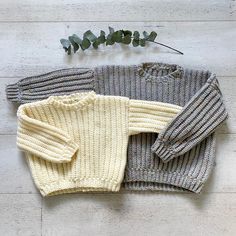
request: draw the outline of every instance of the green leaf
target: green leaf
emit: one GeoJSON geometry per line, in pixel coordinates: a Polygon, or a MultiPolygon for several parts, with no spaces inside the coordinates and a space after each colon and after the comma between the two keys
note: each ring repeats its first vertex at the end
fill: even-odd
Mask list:
{"type": "Polygon", "coordinates": [[[147,39],[149,35],[146,31],[143,31],[143,35],[145,39],[147,39]]]}
{"type": "Polygon", "coordinates": [[[145,47],[146,41],[145,39],[141,39],[139,40],[139,44],[141,47],[145,47]]]}
{"type": "Polygon", "coordinates": [[[122,38],[122,43],[124,44],[128,44],[127,45],[131,43],[131,36],[129,35],[125,35],[127,36],[124,36],[123,40],[122,38]]]}
{"type": "Polygon", "coordinates": [[[73,34],[72,37],[74,42],[78,44],[79,45],[83,44],[82,43],[82,40],[75,34],[73,34]]]}
{"type": "Polygon", "coordinates": [[[79,45],[74,41],[73,36],[69,36],[69,40],[71,43],[74,49],[74,53],[77,53],[75,52],[79,49],[79,45]]]}
{"type": "Polygon", "coordinates": [[[105,36],[105,32],[101,30],[100,32],[100,36],[105,36]]]}
{"type": "Polygon", "coordinates": [[[127,35],[131,37],[132,36],[132,32],[128,30],[122,30],[122,31],[124,35],[124,36],[128,36],[127,35]]]}
{"type": "Polygon", "coordinates": [[[157,36],[157,33],[153,31],[149,34],[145,31],[143,32],[144,38],[145,39],[149,41],[152,41],[153,42],[157,36]]]}
{"type": "Polygon", "coordinates": [[[149,36],[148,39],[153,42],[157,36],[157,33],[153,31],[152,31],[149,36]]]}
{"type": "Polygon", "coordinates": [[[94,41],[92,45],[93,45],[93,48],[98,49],[98,47],[100,43],[99,43],[97,39],[96,41],[94,41]]]}
{"type": "Polygon", "coordinates": [[[134,47],[140,46],[139,45],[139,40],[138,39],[133,39],[132,44],[134,47]]]}
{"type": "Polygon", "coordinates": [[[83,39],[87,38],[89,40],[92,42],[93,42],[98,38],[90,31],[92,30],[89,30],[85,32],[83,36],[83,39]]]}
{"type": "Polygon", "coordinates": [[[106,41],[106,45],[113,45],[115,43],[113,39],[112,38],[112,34],[109,34],[107,37],[106,41]]]}
{"type": "Polygon", "coordinates": [[[105,43],[106,39],[105,34],[105,32],[101,30],[100,32],[100,36],[98,37],[96,41],[100,44],[101,44],[105,43]]]}
{"type": "Polygon", "coordinates": [[[100,44],[101,44],[105,43],[106,39],[104,35],[100,35],[102,36],[99,36],[97,40],[99,43],[100,44]]]}
{"type": "Polygon", "coordinates": [[[109,26],[109,28],[108,26],[110,34],[113,34],[115,32],[114,28],[113,28],[109,26]]]}
{"type": "Polygon", "coordinates": [[[111,35],[113,41],[119,43],[123,42],[122,41],[122,37],[123,35],[122,31],[117,31],[113,33],[112,36],[111,35]]]}
{"type": "Polygon", "coordinates": [[[71,42],[69,40],[65,39],[61,39],[60,41],[66,53],[67,52],[69,56],[71,53],[71,42]]]}
{"type": "Polygon", "coordinates": [[[140,33],[138,31],[134,31],[133,35],[134,39],[138,40],[140,36],[140,33]]]}
{"type": "Polygon", "coordinates": [[[85,50],[90,47],[91,43],[87,38],[84,38],[82,41],[81,47],[84,51],[85,50]]]}

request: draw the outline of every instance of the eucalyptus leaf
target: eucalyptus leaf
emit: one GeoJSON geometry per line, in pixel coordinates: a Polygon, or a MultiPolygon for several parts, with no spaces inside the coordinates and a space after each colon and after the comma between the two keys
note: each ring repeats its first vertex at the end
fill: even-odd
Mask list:
{"type": "Polygon", "coordinates": [[[143,35],[146,40],[149,36],[149,34],[145,31],[143,31],[143,35]]]}
{"type": "Polygon", "coordinates": [[[134,39],[132,40],[132,44],[134,47],[138,47],[139,45],[139,40],[138,39],[134,39]]]}
{"type": "Polygon", "coordinates": [[[60,41],[66,53],[67,52],[69,56],[71,53],[71,42],[69,40],[65,39],[61,39],[60,41]]]}
{"type": "Polygon", "coordinates": [[[131,36],[129,35],[125,35],[127,36],[124,36],[123,40],[122,38],[122,43],[124,44],[128,44],[127,45],[131,43],[131,36]]]}
{"type": "Polygon", "coordinates": [[[82,40],[75,34],[73,34],[72,37],[74,42],[78,44],[79,45],[83,44],[82,43],[82,40]]]}
{"type": "Polygon", "coordinates": [[[105,32],[101,30],[100,32],[100,36],[98,37],[96,41],[100,44],[102,44],[106,42],[105,32]]]}
{"type": "Polygon", "coordinates": [[[98,47],[100,43],[99,44],[98,40],[97,40],[92,43],[93,47],[93,48],[98,49],[98,47]]]}
{"type": "Polygon", "coordinates": [[[138,40],[140,36],[140,33],[138,31],[134,31],[133,35],[134,39],[138,40]]]}
{"type": "Polygon", "coordinates": [[[132,32],[128,30],[122,30],[122,31],[124,35],[124,36],[128,36],[127,35],[131,37],[132,36],[132,32]]]}
{"type": "Polygon", "coordinates": [[[63,47],[63,48],[68,49],[71,44],[69,40],[65,39],[61,39],[60,41],[63,47]]]}
{"type": "Polygon", "coordinates": [[[100,36],[105,36],[106,34],[102,29],[100,32],[100,36]]]}
{"type": "Polygon", "coordinates": [[[108,26],[110,34],[113,34],[115,32],[114,28],[113,28],[109,26],[109,28],[108,26]]]}
{"type": "Polygon", "coordinates": [[[69,36],[69,38],[68,38],[72,45],[74,49],[74,53],[76,53],[78,51],[79,47],[79,46],[74,40],[73,36],[69,36]]]}
{"type": "Polygon", "coordinates": [[[97,40],[99,43],[100,44],[102,44],[106,42],[106,40],[105,35],[100,35],[102,36],[99,36],[97,40]]]}
{"type": "Polygon", "coordinates": [[[84,38],[82,41],[81,47],[83,49],[81,50],[85,50],[90,47],[91,43],[87,38],[84,38]]]}
{"type": "Polygon", "coordinates": [[[85,32],[83,36],[83,39],[87,38],[89,40],[92,42],[93,42],[98,38],[91,32],[93,31],[89,30],[85,32]]]}
{"type": "Polygon", "coordinates": [[[141,47],[145,47],[146,43],[146,40],[145,39],[141,39],[139,40],[139,44],[141,47]]]}
{"type": "Polygon", "coordinates": [[[113,33],[112,36],[111,35],[113,41],[117,43],[121,43],[122,41],[122,35],[123,35],[122,31],[117,31],[113,33]]]}
{"type": "Polygon", "coordinates": [[[157,33],[153,31],[152,31],[148,37],[148,40],[153,42],[156,38],[157,37],[157,33]]]}
{"type": "Polygon", "coordinates": [[[106,45],[112,45],[116,42],[112,39],[112,34],[109,34],[107,37],[106,41],[106,45]]]}

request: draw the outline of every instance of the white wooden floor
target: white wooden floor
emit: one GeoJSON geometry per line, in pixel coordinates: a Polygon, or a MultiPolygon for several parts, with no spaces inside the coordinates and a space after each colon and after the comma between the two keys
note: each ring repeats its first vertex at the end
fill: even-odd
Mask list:
{"type": "Polygon", "coordinates": [[[236,0],[201,0],[197,1],[175,0],[129,0],[123,1],[105,0],[101,1],[97,0],[84,1],[80,0],[0,0],[0,7],[0,118],[0,235],[46,235],[65,236],[81,235],[114,236],[127,235],[132,236],[177,235],[232,236],[236,235],[236,0]],[[213,174],[204,189],[202,195],[186,194],[146,193],[92,194],[73,194],[42,199],[33,183],[23,156],[16,148],[16,108],[6,100],[4,89],[6,84],[15,82],[24,77],[57,69],[75,66],[89,66],[108,63],[113,64],[133,64],[146,61],[161,61],[178,64],[189,67],[207,69],[217,73],[230,116],[229,122],[218,131],[217,164],[213,174]],[[185,55],[181,56],[163,48],[152,46],[145,49],[141,48],[118,47],[108,48],[103,47],[96,51],[91,50],[70,57],[66,56],[60,46],[59,39],[76,32],[80,34],[89,29],[93,30],[98,33],[100,29],[106,30],[109,25],[117,29],[145,30],[149,31],[154,30],[158,32],[158,40],[183,51],[185,55]]]}

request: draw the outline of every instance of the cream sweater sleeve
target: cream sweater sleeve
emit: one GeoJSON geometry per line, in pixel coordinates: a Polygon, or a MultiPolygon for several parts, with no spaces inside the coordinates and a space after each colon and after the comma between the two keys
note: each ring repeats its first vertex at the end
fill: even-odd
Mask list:
{"type": "Polygon", "coordinates": [[[41,120],[35,118],[35,114],[40,112],[41,107],[37,107],[37,111],[35,105],[27,104],[20,106],[17,113],[18,120],[17,143],[18,147],[25,151],[32,153],[44,159],[52,162],[59,163],[69,162],[74,154],[78,150],[78,145],[70,138],[66,132],[60,129],[49,124],[45,121],[41,120]]]}
{"type": "Polygon", "coordinates": [[[183,108],[179,106],[166,103],[149,101],[134,100],[130,100],[129,107],[129,135],[134,135],[140,133],[149,132],[158,133],[165,128],[170,122],[182,109],[183,108]]]}

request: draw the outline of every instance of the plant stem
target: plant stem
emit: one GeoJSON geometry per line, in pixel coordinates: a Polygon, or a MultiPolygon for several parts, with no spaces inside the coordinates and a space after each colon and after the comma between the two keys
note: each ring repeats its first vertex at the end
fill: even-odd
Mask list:
{"type": "Polygon", "coordinates": [[[162,43],[160,43],[155,41],[145,40],[149,42],[155,43],[164,47],[168,48],[177,52],[182,55],[184,55],[184,53],[176,49],[162,43]]]}

